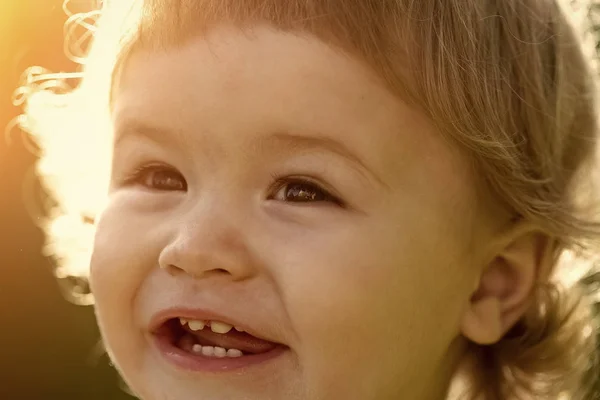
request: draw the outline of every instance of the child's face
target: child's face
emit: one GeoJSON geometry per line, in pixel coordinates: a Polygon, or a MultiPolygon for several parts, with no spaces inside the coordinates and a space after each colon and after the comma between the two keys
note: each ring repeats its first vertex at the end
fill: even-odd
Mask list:
{"type": "MultiPolygon", "coordinates": [[[[199,37],[182,47],[162,52],[139,52],[130,59],[115,91],[114,118],[116,136],[110,201],[98,225],[91,275],[99,323],[111,356],[132,389],[145,399],[440,399],[459,334],[459,319],[476,284],[477,256],[470,248],[485,239],[474,221],[475,190],[464,161],[437,135],[427,121],[390,94],[367,68],[311,37],[302,38],[261,28],[250,35],[231,29],[214,30],[208,41],[199,37]],[[284,346],[260,355],[208,359],[190,352],[191,342],[170,345],[185,329],[161,324],[171,318],[208,319],[212,316],[284,346]],[[137,169],[151,167],[136,176],[137,169]]],[[[230,332],[226,340],[236,340],[230,332]]]]}

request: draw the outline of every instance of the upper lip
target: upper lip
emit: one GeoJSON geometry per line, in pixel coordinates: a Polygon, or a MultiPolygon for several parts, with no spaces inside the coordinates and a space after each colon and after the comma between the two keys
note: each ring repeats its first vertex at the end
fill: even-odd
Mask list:
{"type": "Polygon", "coordinates": [[[206,309],[183,307],[171,307],[160,311],[154,314],[151,319],[149,326],[150,332],[155,332],[165,323],[169,320],[177,318],[181,318],[189,320],[220,321],[236,327],[242,328],[246,332],[251,335],[260,339],[275,343],[280,344],[277,340],[261,330],[260,327],[254,326],[247,322],[212,310],[206,309]]]}

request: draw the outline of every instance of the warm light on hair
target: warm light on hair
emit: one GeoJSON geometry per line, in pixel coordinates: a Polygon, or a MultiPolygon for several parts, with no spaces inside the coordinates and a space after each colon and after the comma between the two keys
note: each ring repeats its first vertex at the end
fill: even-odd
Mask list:
{"type": "Polygon", "coordinates": [[[514,390],[530,393],[537,399],[555,399],[565,394],[576,400],[595,344],[589,309],[576,287],[577,280],[587,271],[600,247],[600,223],[597,219],[598,191],[598,117],[596,83],[592,76],[593,37],[576,33],[570,26],[587,27],[587,3],[561,0],[561,7],[574,10],[563,14],[554,0],[375,0],[371,1],[221,0],[116,0],[105,2],[104,10],[70,17],[66,29],[71,57],[84,65],[84,73],[60,77],[36,67],[27,71],[15,102],[25,107],[19,122],[42,148],[37,170],[47,190],[57,203],[41,226],[48,236],[44,254],[57,258],[57,275],[86,277],[94,235],[94,220],[102,210],[108,190],[112,147],[112,128],[109,120],[111,87],[131,53],[138,49],[175,46],[225,20],[244,28],[256,23],[268,23],[282,30],[312,34],[367,63],[397,95],[425,112],[444,135],[460,146],[476,167],[486,193],[513,211],[516,216],[532,221],[544,232],[560,242],[555,282],[540,289],[536,305],[520,324],[527,333],[481,350],[480,365],[485,367],[475,381],[480,391],[491,398],[504,398],[514,390]],[[88,56],[82,46],[80,27],[94,34],[94,43],[88,56]],[[84,78],[74,90],[67,88],[61,78],[84,78]],[[569,25],[564,14],[574,19],[569,25]]]}

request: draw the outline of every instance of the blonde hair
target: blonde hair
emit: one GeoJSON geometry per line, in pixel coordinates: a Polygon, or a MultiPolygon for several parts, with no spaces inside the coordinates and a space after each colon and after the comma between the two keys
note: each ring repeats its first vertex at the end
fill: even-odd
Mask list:
{"type": "Polygon", "coordinates": [[[593,213],[598,197],[592,181],[597,180],[598,124],[595,81],[589,57],[584,53],[582,36],[577,34],[560,4],[551,0],[203,0],[154,0],[136,1],[112,0],[99,21],[93,12],[80,19],[97,36],[85,65],[85,78],[77,89],[65,94],[51,94],[39,70],[30,70],[19,93],[26,110],[20,125],[36,137],[43,152],[38,170],[58,204],[44,225],[48,238],[47,253],[56,257],[61,275],[85,276],[94,232],[92,219],[101,210],[109,178],[111,136],[108,121],[111,87],[130,54],[140,47],[154,49],[176,46],[218,24],[229,23],[243,28],[264,22],[279,29],[314,36],[368,64],[395,94],[426,113],[444,137],[459,145],[471,160],[488,194],[514,213],[515,219],[530,221],[556,242],[556,279],[539,287],[534,306],[499,344],[474,349],[475,361],[469,397],[489,399],[532,398],[540,399],[587,398],[593,375],[597,373],[594,355],[596,325],[592,322],[590,302],[575,283],[573,271],[586,271],[594,260],[600,241],[600,222],[593,213]]]}

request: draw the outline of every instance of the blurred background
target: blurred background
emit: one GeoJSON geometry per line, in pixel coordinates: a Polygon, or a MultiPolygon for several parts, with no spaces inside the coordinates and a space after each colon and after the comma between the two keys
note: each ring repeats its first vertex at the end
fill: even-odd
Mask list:
{"type": "MultiPolygon", "coordinates": [[[[25,207],[24,197],[36,198],[41,190],[31,170],[36,159],[29,141],[23,141],[20,133],[13,130],[9,136],[0,136],[0,400],[37,399],[51,399],[120,400],[131,399],[122,389],[117,375],[106,357],[97,351],[99,336],[91,307],[76,306],[66,301],[61,291],[59,281],[53,276],[51,261],[41,255],[43,236],[33,221],[31,209],[25,207]]],[[[25,69],[34,65],[40,65],[52,71],[72,71],[77,68],[65,55],[63,49],[63,25],[67,17],[62,8],[63,0],[0,0],[0,134],[21,111],[11,103],[11,95],[19,83],[19,78],[25,69]]],[[[88,10],[93,0],[71,0],[70,10],[88,10]]]]}
{"type": "MultiPolygon", "coordinates": [[[[0,400],[40,399],[116,400],[131,399],[119,387],[118,377],[106,358],[95,351],[99,337],[91,307],[76,306],[66,301],[52,272],[51,261],[43,258],[40,251],[43,241],[42,232],[33,224],[30,210],[26,210],[23,201],[25,195],[33,196],[39,188],[31,172],[35,157],[22,141],[19,133],[13,131],[8,144],[4,135],[0,135],[0,400]]],[[[18,84],[20,76],[28,66],[40,65],[53,71],[72,71],[77,67],[67,59],[63,51],[63,25],[67,17],[62,9],[62,0],[0,0],[0,133],[21,110],[11,105],[11,95],[18,84]]],[[[72,0],[70,9],[90,9],[89,0],[72,0]]]]}

